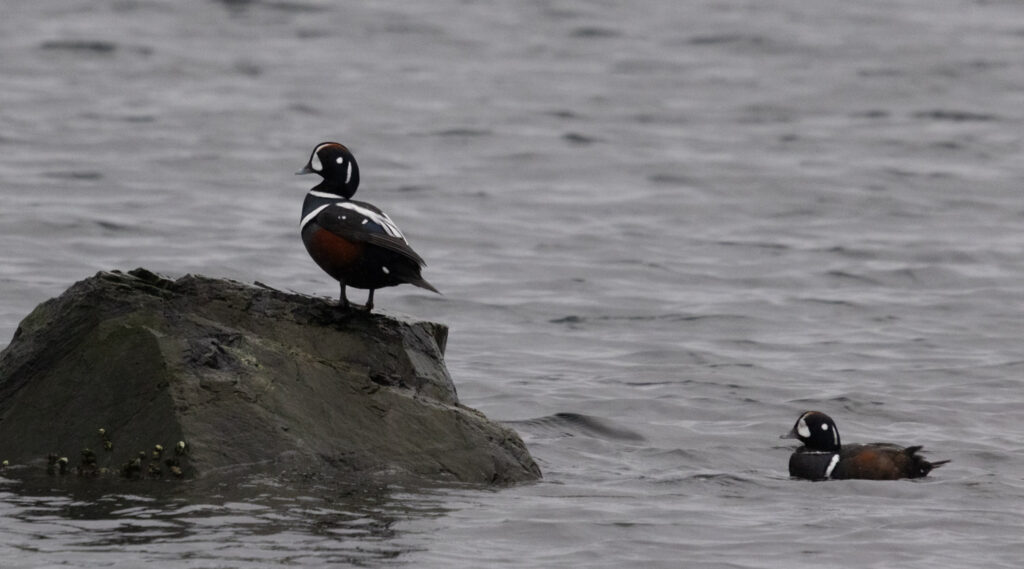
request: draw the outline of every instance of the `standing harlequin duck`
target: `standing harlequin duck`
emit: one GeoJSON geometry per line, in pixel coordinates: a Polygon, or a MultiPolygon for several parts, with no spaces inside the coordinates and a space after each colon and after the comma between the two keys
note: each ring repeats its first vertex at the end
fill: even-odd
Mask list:
{"type": "Polygon", "coordinates": [[[789,471],[791,476],[810,480],[849,479],[893,480],[903,478],[923,478],[933,469],[950,461],[929,462],[916,454],[922,447],[918,446],[905,447],[884,443],[841,445],[839,433],[833,420],[827,414],[809,410],[801,415],[791,431],[780,438],[796,438],[806,445],[799,448],[790,456],[789,471]]]}
{"type": "Polygon", "coordinates": [[[303,203],[300,226],[302,241],[313,260],[326,272],[340,283],[340,303],[343,308],[349,308],[345,286],[370,290],[365,309],[372,310],[374,290],[406,283],[436,292],[440,292],[421,277],[421,269],[425,264],[422,258],[412,249],[395,223],[377,207],[365,202],[351,200],[359,185],[359,169],[354,157],[346,147],[336,142],[324,142],[315,147],[306,166],[296,174],[320,174],[324,180],[308,192],[303,203]]]}

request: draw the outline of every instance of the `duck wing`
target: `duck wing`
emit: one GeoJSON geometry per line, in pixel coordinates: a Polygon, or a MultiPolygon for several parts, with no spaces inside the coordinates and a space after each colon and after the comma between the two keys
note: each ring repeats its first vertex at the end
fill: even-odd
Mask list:
{"type": "Polygon", "coordinates": [[[388,215],[372,204],[351,200],[337,202],[326,207],[317,214],[315,220],[321,227],[345,239],[371,244],[399,254],[413,261],[422,267],[426,265],[425,261],[411,248],[401,231],[388,215]]]}

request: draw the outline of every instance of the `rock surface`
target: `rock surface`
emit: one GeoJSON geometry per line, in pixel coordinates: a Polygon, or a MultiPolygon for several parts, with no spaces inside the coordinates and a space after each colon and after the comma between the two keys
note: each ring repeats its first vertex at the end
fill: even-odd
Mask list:
{"type": "Polygon", "coordinates": [[[49,453],[68,457],[70,472],[80,465],[83,448],[91,448],[98,468],[132,471],[133,458],[141,468],[127,474],[166,476],[176,463],[183,477],[203,476],[236,468],[357,477],[363,475],[409,475],[432,480],[487,483],[505,483],[538,479],[540,472],[517,433],[460,404],[442,358],[448,329],[437,323],[403,321],[376,313],[343,312],[321,299],[199,276],[185,276],[173,282],[142,269],[129,272],[103,272],[73,285],[60,297],[44,302],[25,318],[0,358],[0,457],[13,465],[43,463],[49,453]],[[180,440],[188,443],[180,457],[172,451],[180,440]],[[150,456],[157,443],[165,448],[162,457],[150,456]]]}

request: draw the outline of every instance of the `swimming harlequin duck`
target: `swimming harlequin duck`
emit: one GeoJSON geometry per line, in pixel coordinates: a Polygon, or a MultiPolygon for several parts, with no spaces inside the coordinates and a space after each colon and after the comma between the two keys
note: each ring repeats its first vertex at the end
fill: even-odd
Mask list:
{"type": "Polygon", "coordinates": [[[796,438],[806,445],[799,448],[790,456],[789,471],[791,476],[810,480],[849,479],[893,480],[903,478],[918,478],[926,476],[931,470],[945,464],[948,460],[930,462],[915,454],[923,447],[919,446],[906,447],[885,443],[841,445],[839,433],[833,420],[827,414],[810,410],[801,415],[791,431],[780,438],[796,438]]]}
{"type": "Polygon", "coordinates": [[[347,309],[349,305],[346,294],[346,286],[370,290],[365,309],[372,310],[374,290],[406,283],[435,292],[439,292],[421,276],[421,269],[425,264],[422,258],[412,249],[395,223],[377,207],[365,202],[351,200],[359,185],[359,168],[352,153],[344,145],[334,142],[323,142],[316,146],[304,168],[295,174],[319,174],[324,180],[307,193],[302,209],[300,227],[302,241],[313,260],[326,272],[340,283],[340,305],[347,309]]]}

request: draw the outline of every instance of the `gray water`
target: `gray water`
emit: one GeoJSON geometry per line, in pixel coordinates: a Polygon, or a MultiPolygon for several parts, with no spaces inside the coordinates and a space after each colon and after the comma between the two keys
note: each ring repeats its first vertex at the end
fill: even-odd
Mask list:
{"type": "Polygon", "coordinates": [[[447,361],[463,402],[520,431],[545,473],[544,481],[510,488],[347,489],[336,483],[250,479],[237,486],[118,485],[68,479],[0,480],[0,567],[264,567],[921,567],[1018,567],[1024,555],[1024,232],[1024,5],[1014,0],[912,0],[810,3],[799,0],[431,2],[49,0],[3,4],[0,37],[0,343],[35,305],[96,271],[140,266],[172,276],[193,272],[325,296],[336,295],[334,283],[309,260],[297,237],[298,208],[311,180],[292,176],[322,139],[346,142],[362,164],[361,198],[388,210],[429,264],[425,275],[445,296],[406,287],[379,291],[381,310],[450,325],[447,361]],[[930,457],[952,462],[921,481],[807,483],[786,476],[791,442],[778,440],[802,410],[830,412],[848,442],[881,440],[924,445],[930,457]]]}

